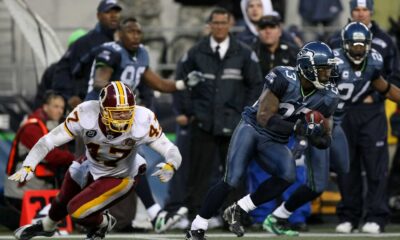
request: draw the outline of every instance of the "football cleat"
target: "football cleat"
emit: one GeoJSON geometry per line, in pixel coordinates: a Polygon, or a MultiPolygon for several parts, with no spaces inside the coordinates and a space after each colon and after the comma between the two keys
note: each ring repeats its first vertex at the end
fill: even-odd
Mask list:
{"type": "Polygon", "coordinates": [[[156,233],[162,233],[166,231],[176,224],[178,222],[188,213],[188,209],[185,207],[181,207],[177,210],[179,211],[173,212],[161,211],[158,213],[154,223],[154,229],[156,233]]]}
{"type": "Polygon", "coordinates": [[[335,231],[339,233],[351,233],[355,231],[355,227],[351,224],[353,223],[347,222],[343,222],[339,224],[336,227],[335,231]]]}
{"type": "Polygon", "coordinates": [[[224,220],[229,224],[229,230],[237,235],[238,237],[242,237],[244,234],[244,228],[241,223],[240,219],[242,214],[246,214],[246,213],[236,202],[230,206],[226,209],[224,210],[223,215],[224,220]]]}
{"type": "Polygon", "coordinates": [[[108,233],[113,229],[117,222],[117,221],[112,215],[107,212],[105,212],[104,214],[103,212],[103,217],[107,218],[107,225],[103,227],[97,227],[93,229],[90,230],[87,235],[86,240],[100,240],[105,238],[106,233],[108,233]]]}
{"type": "Polygon", "coordinates": [[[362,232],[366,233],[377,234],[382,233],[381,228],[377,223],[373,222],[366,222],[362,227],[362,232]]]}
{"type": "Polygon", "coordinates": [[[36,222],[36,223],[23,226],[17,229],[14,233],[16,239],[21,240],[28,240],[36,236],[41,236],[50,237],[54,235],[57,230],[56,229],[52,231],[45,231],[43,228],[42,220],[40,220],[36,222]]]}
{"type": "Polygon", "coordinates": [[[268,232],[273,233],[277,235],[296,236],[300,235],[297,231],[293,231],[289,226],[289,223],[287,219],[279,218],[271,214],[266,217],[263,223],[263,229],[267,230],[268,232]]]}
{"type": "Polygon", "coordinates": [[[199,230],[188,230],[186,233],[185,240],[206,240],[205,235],[205,231],[201,229],[197,229],[199,230]]]}

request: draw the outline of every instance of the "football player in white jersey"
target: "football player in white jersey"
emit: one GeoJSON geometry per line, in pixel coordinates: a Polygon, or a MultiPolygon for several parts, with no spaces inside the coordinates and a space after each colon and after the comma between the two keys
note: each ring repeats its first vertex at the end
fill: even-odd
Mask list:
{"type": "Polygon", "coordinates": [[[88,229],[87,239],[103,239],[106,233],[112,229],[116,222],[115,218],[105,210],[127,195],[134,185],[136,177],[144,173],[146,166],[145,160],[136,153],[137,147],[142,144],[146,144],[164,157],[166,161],[157,165],[160,169],[152,175],[159,177],[162,182],[168,182],[181,164],[181,156],[177,147],[166,138],[153,112],[146,108],[135,105],[134,95],[131,89],[121,82],[115,80],[102,89],[99,101],[88,101],[80,104],[71,112],[64,122],[39,140],[37,144],[33,147],[23,163],[23,167],[8,178],[22,183],[31,179],[35,168],[41,159],[52,149],[72,140],[76,137],[81,137],[86,145],[85,158],[73,162],[66,174],[58,196],[52,202],[49,215],[39,222],[21,227],[15,231],[15,238],[25,240],[30,239],[35,236],[52,236],[55,232],[57,223],[68,214],[76,221],[88,229]]]}

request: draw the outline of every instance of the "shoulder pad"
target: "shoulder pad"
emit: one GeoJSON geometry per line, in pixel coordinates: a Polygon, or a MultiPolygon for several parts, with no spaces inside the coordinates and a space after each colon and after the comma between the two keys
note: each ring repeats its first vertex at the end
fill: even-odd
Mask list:
{"type": "Polygon", "coordinates": [[[100,111],[100,106],[98,101],[97,100],[93,100],[91,101],[87,101],[82,103],[77,107],[78,111],[78,114],[80,121],[81,126],[85,129],[92,129],[97,123],[98,118],[100,111]]]}
{"type": "Polygon", "coordinates": [[[297,76],[297,70],[295,67],[287,66],[276,66],[272,71],[280,78],[288,80],[292,80],[296,81],[298,77],[297,76]]]}
{"type": "Polygon", "coordinates": [[[376,50],[373,48],[372,48],[369,55],[372,59],[375,62],[379,62],[383,63],[383,58],[381,54],[376,50]]]}
{"type": "Polygon", "coordinates": [[[135,106],[134,121],[131,130],[132,135],[135,139],[140,138],[141,138],[146,135],[149,131],[150,127],[150,125],[155,116],[153,112],[150,110],[144,107],[140,106],[135,106]]]}

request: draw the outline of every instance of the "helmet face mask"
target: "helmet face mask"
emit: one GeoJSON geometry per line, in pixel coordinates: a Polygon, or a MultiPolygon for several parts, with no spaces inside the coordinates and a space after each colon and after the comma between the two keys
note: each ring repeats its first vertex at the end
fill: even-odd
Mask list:
{"type": "Polygon", "coordinates": [[[100,94],[100,111],[101,119],[104,125],[111,131],[121,133],[129,131],[132,125],[134,120],[134,116],[135,104],[134,95],[131,89],[121,82],[116,81],[110,83],[105,87],[102,90],[100,94]]]}
{"type": "Polygon", "coordinates": [[[297,71],[301,76],[309,81],[313,84],[315,88],[320,89],[326,88],[324,87],[331,82],[332,72],[336,66],[334,56],[332,50],[324,43],[315,41],[306,44],[299,52],[297,56],[297,71]]]}
{"type": "Polygon", "coordinates": [[[342,31],[342,47],[350,61],[357,65],[361,64],[367,56],[371,49],[372,35],[368,28],[363,23],[359,22],[352,22],[345,26],[345,27],[342,31]]]}

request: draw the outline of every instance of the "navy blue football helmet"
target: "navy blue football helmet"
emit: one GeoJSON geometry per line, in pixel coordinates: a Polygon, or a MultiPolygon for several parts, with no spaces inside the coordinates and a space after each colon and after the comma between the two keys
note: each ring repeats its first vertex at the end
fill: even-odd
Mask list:
{"type": "Polygon", "coordinates": [[[317,41],[313,41],[308,43],[303,46],[297,55],[297,70],[298,74],[306,79],[312,83],[316,89],[322,89],[331,82],[331,75],[332,71],[336,68],[335,62],[335,58],[333,52],[330,47],[326,44],[322,42],[317,41]]]}
{"type": "Polygon", "coordinates": [[[341,35],[342,43],[342,47],[347,56],[353,63],[357,65],[361,64],[368,54],[371,49],[372,34],[366,25],[360,22],[351,22],[345,26],[342,30],[341,35]]]}

